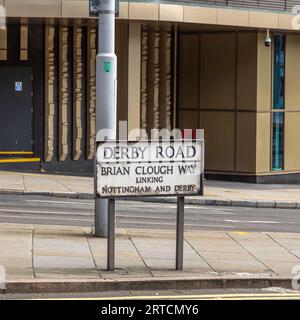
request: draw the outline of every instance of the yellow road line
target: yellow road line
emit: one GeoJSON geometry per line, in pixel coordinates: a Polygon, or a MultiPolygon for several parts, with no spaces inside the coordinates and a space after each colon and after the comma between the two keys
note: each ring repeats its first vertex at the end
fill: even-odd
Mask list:
{"type": "MultiPolygon", "coordinates": [[[[153,296],[129,296],[107,297],[98,297],[100,298],[94,297],[89,298],[84,297],[80,298],[57,298],[45,299],[48,300],[108,300],[112,301],[115,300],[292,300],[290,299],[300,300],[300,293],[295,293],[279,294],[273,293],[275,294],[220,294],[198,295],[171,295],[159,296],[161,295],[153,296]]],[[[36,300],[41,300],[40,298],[36,300]]]]}
{"type": "Polygon", "coordinates": [[[239,236],[244,236],[249,235],[249,232],[237,231],[231,232],[234,234],[241,235],[239,236]]]}
{"type": "Polygon", "coordinates": [[[36,162],[40,162],[41,159],[39,158],[14,158],[9,159],[0,159],[0,163],[21,163],[36,162]]]}
{"type": "Polygon", "coordinates": [[[0,151],[0,155],[32,155],[35,154],[31,151],[0,151]]]}

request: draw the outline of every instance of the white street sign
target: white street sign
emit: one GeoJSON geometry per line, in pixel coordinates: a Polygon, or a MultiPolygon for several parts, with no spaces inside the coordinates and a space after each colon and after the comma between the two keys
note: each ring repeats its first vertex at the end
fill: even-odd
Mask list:
{"type": "Polygon", "coordinates": [[[111,197],[115,198],[119,197],[144,196],[173,196],[200,195],[202,192],[202,182],[204,151],[204,140],[181,140],[170,142],[165,141],[157,142],[136,142],[134,143],[125,141],[117,142],[106,142],[98,144],[97,153],[97,197],[111,197]]]}

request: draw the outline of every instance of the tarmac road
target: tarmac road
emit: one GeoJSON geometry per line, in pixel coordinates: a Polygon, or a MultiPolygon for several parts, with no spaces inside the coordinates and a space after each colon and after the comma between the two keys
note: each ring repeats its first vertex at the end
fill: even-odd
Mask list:
{"type": "MultiPolygon", "coordinates": [[[[251,208],[199,206],[186,205],[185,224],[186,230],[246,231],[269,232],[289,232],[296,233],[300,232],[300,209],[273,209],[251,208]]],[[[92,226],[94,221],[94,204],[92,200],[70,199],[35,196],[26,196],[20,195],[18,196],[0,195],[0,223],[44,224],[49,225],[84,226],[92,226]]],[[[175,228],[176,222],[176,204],[170,204],[138,202],[134,201],[117,201],[117,227],[156,229],[171,229],[175,228]]]]}

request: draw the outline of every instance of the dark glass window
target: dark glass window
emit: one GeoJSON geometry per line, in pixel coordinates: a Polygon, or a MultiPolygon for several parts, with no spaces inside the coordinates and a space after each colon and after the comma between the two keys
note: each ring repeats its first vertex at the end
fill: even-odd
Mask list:
{"type": "Polygon", "coordinates": [[[272,170],[284,170],[284,119],[285,97],[285,35],[274,35],[274,50],[273,54],[274,58],[273,81],[273,110],[281,110],[283,111],[273,112],[273,117],[272,121],[273,125],[272,144],[272,170]]]}
{"type": "Polygon", "coordinates": [[[284,103],[285,81],[285,35],[274,35],[274,68],[273,91],[273,109],[278,110],[284,109],[284,103]]]}
{"type": "Polygon", "coordinates": [[[272,148],[273,152],[272,157],[272,170],[276,171],[277,170],[283,170],[284,162],[284,113],[282,112],[274,112],[273,115],[273,139],[272,148]]]}

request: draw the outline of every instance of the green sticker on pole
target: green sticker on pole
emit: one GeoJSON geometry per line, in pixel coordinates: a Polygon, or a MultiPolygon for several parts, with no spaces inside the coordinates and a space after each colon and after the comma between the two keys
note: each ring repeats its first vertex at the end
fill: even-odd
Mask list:
{"type": "Polygon", "coordinates": [[[112,68],[112,62],[110,61],[105,61],[103,65],[104,72],[109,73],[107,72],[111,72],[112,68]]]}

